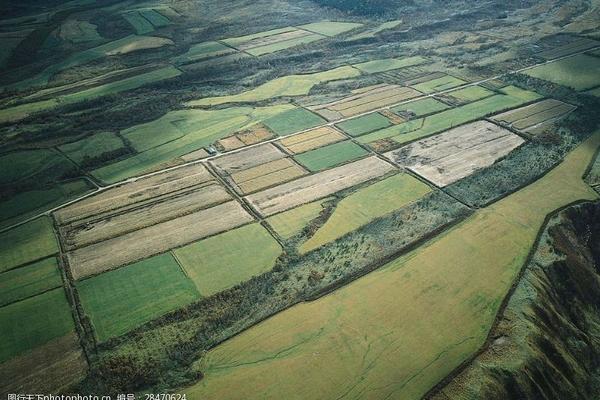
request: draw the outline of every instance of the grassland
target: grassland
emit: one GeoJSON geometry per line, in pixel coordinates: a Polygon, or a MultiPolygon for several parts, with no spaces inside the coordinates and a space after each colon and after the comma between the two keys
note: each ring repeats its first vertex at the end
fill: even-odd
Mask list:
{"type": "Polygon", "coordinates": [[[100,341],[104,341],[112,337],[120,335],[142,324],[163,314],[185,305],[200,297],[194,285],[185,275],[178,264],[170,253],[166,253],[78,282],[77,287],[85,313],[90,316],[97,336],[100,341]]]}
{"type": "Polygon", "coordinates": [[[377,218],[401,208],[421,198],[431,192],[431,188],[417,179],[407,174],[400,173],[368,186],[357,191],[342,199],[337,205],[334,212],[323,226],[316,231],[314,235],[299,247],[299,251],[303,253],[313,250],[333,241],[352,231],[353,231],[377,218]]]}
{"type": "Polygon", "coordinates": [[[594,88],[600,84],[600,58],[584,54],[581,54],[558,61],[539,66],[524,72],[526,74],[533,77],[545,80],[568,87],[578,91],[594,88]]]}
{"type": "Polygon", "coordinates": [[[207,98],[189,102],[188,105],[193,106],[201,106],[216,105],[228,103],[245,102],[255,102],[282,96],[296,96],[307,95],[314,86],[320,83],[341,79],[354,77],[360,74],[357,70],[349,66],[345,66],[334,69],[316,73],[297,75],[290,75],[274,79],[251,90],[235,95],[207,98]]]}
{"type": "Polygon", "coordinates": [[[425,82],[420,83],[412,86],[412,87],[421,92],[426,93],[432,93],[446,90],[463,85],[467,83],[465,81],[450,75],[445,76],[425,82]]]}
{"type": "Polygon", "coordinates": [[[322,21],[320,22],[312,23],[304,25],[298,26],[298,28],[306,30],[322,35],[332,37],[330,36],[335,36],[362,26],[363,25],[359,23],[345,22],[322,21]]]}
{"type": "Polygon", "coordinates": [[[187,52],[182,55],[175,58],[174,61],[181,64],[194,62],[214,57],[230,54],[236,51],[232,48],[218,42],[203,42],[192,45],[187,52]]]}
{"type": "Polygon", "coordinates": [[[254,223],[212,237],[175,250],[174,253],[184,269],[186,274],[194,283],[202,296],[209,296],[229,288],[271,269],[282,250],[277,242],[261,224],[254,223]]]}
{"type": "Polygon", "coordinates": [[[262,122],[275,133],[280,136],[284,136],[293,133],[314,127],[326,123],[324,119],[317,115],[303,108],[294,108],[267,119],[262,122]]]}
{"type": "Polygon", "coordinates": [[[58,148],[72,160],[79,164],[81,164],[84,160],[96,157],[105,153],[113,152],[123,148],[124,146],[123,140],[112,132],[100,132],[74,142],[63,145],[58,148]]]}
{"type": "Polygon", "coordinates": [[[364,143],[370,143],[382,139],[390,138],[396,143],[401,144],[433,134],[440,132],[458,125],[478,119],[492,113],[501,111],[518,106],[524,103],[538,99],[540,96],[535,93],[509,86],[501,90],[504,94],[492,96],[463,106],[448,110],[420,119],[413,120],[359,137],[358,141],[364,143]]]}
{"type": "Polygon", "coordinates": [[[465,88],[459,89],[446,94],[460,101],[465,102],[471,102],[479,100],[494,95],[495,93],[487,89],[480,86],[470,86],[465,88]]]}
{"type": "Polygon", "coordinates": [[[576,149],[562,164],[536,182],[489,207],[478,211],[460,224],[421,247],[331,294],[313,302],[299,304],[259,324],[208,352],[200,365],[205,377],[197,384],[186,390],[189,398],[226,398],[233,399],[294,397],[308,399],[369,396],[375,398],[419,398],[480,347],[484,341],[502,301],[522,266],[548,213],[580,199],[597,199],[597,195],[580,179],[600,143],[600,133],[576,149]]]}
{"type": "Polygon", "coordinates": [[[50,218],[46,217],[41,217],[37,219],[7,231],[0,233],[0,272],[3,272],[23,264],[41,259],[57,253],[59,249],[50,218]]]}
{"type": "Polygon", "coordinates": [[[333,198],[326,198],[321,200],[302,205],[298,207],[270,217],[266,221],[275,231],[278,235],[287,240],[298,234],[313,220],[318,217],[323,210],[326,203],[333,198]]]}
{"type": "Polygon", "coordinates": [[[0,185],[14,184],[22,180],[34,178],[39,181],[39,175],[49,176],[51,180],[73,171],[74,167],[65,157],[54,151],[46,149],[40,149],[38,150],[27,150],[12,152],[0,157],[0,185]]]}
{"type": "Polygon", "coordinates": [[[220,139],[263,120],[268,120],[273,116],[280,115],[272,120],[274,126],[284,132],[292,128],[286,124],[297,118],[296,124],[300,126],[304,123],[309,122],[303,119],[307,115],[301,111],[294,113],[295,107],[288,105],[271,106],[254,108],[248,107],[233,107],[221,110],[179,110],[170,112],[156,120],[129,128],[120,133],[130,141],[132,145],[139,154],[101,168],[92,171],[92,175],[107,183],[116,182],[152,169],[164,163],[172,161],[176,158],[209,145],[220,139]]]}
{"type": "Polygon", "coordinates": [[[451,107],[435,99],[431,98],[424,98],[426,99],[419,100],[391,108],[392,111],[396,113],[403,113],[408,112],[418,117],[435,113],[436,113],[447,109],[451,107]]]}
{"type": "Polygon", "coordinates": [[[59,287],[62,285],[61,275],[58,268],[57,260],[54,256],[20,268],[14,269],[0,274],[0,307],[10,303],[30,297],[45,291],[59,287]]]}
{"type": "Polygon", "coordinates": [[[74,329],[74,324],[69,303],[62,288],[57,288],[30,298],[0,308],[0,335],[3,339],[0,343],[0,363],[46,343],[51,340],[65,335],[74,329]]]}
{"type": "Polygon", "coordinates": [[[392,124],[389,119],[376,112],[336,124],[336,126],[345,132],[354,137],[358,136],[388,127],[392,124]]]}
{"type": "Polygon", "coordinates": [[[4,227],[12,225],[38,213],[44,212],[65,202],[78,197],[94,189],[87,179],[79,179],[57,184],[49,188],[31,190],[19,193],[0,203],[0,227],[4,227]]]}
{"type": "Polygon", "coordinates": [[[423,64],[427,62],[427,59],[419,56],[403,58],[394,58],[375,60],[365,62],[361,63],[355,64],[353,66],[363,72],[369,74],[377,73],[401,68],[405,68],[409,67],[423,64]]]}
{"type": "Polygon", "coordinates": [[[322,147],[294,156],[294,159],[309,170],[313,172],[324,170],[364,156],[369,152],[358,145],[350,141],[344,141],[322,147]]]}

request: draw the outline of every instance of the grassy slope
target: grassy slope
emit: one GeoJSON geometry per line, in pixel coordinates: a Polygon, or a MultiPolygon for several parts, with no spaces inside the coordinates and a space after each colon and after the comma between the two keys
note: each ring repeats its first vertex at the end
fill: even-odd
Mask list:
{"type": "Polygon", "coordinates": [[[63,336],[74,329],[74,324],[69,303],[62,288],[58,288],[25,300],[0,308],[0,346],[0,363],[10,358],[48,342],[53,339],[63,336]]]}
{"type": "Polygon", "coordinates": [[[199,295],[193,283],[186,277],[173,257],[170,253],[165,253],[82,281],[77,284],[83,307],[86,313],[90,316],[99,340],[103,341],[111,337],[120,335],[142,324],[163,314],[183,306],[197,299],[199,295]]]}
{"type": "Polygon", "coordinates": [[[276,259],[281,254],[281,247],[261,224],[251,224],[189,245],[175,250],[174,253],[188,275],[203,296],[208,296],[236,285],[272,268],[276,259]]]}
{"type": "Polygon", "coordinates": [[[330,168],[366,155],[367,151],[358,145],[350,141],[344,141],[322,147],[294,156],[294,159],[309,170],[313,172],[319,171],[330,168]]]}
{"type": "Polygon", "coordinates": [[[5,232],[0,233],[0,272],[5,271],[17,266],[49,256],[58,252],[58,246],[51,223],[50,218],[46,217],[42,217],[5,232]]]}
{"type": "Polygon", "coordinates": [[[359,72],[355,69],[349,66],[344,66],[338,68],[322,72],[300,75],[291,75],[278,78],[265,83],[251,90],[235,95],[206,98],[189,102],[188,105],[192,106],[205,105],[216,105],[237,102],[255,102],[281,96],[294,96],[307,95],[313,86],[323,82],[328,82],[334,80],[358,76],[359,72]]]}
{"type": "Polygon", "coordinates": [[[600,58],[582,54],[559,61],[536,67],[532,69],[525,71],[526,74],[536,78],[547,80],[562,85],[570,87],[576,90],[583,90],[592,88],[600,84],[600,58]]]}
{"type": "Polygon", "coordinates": [[[431,191],[430,187],[413,177],[407,174],[400,173],[359,190],[340,201],[333,213],[324,225],[308,240],[299,247],[299,251],[303,253],[313,250],[342,236],[347,233],[353,231],[377,218],[403,207],[421,198],[431,191]]]}
{"type": "Polygon", "coordinates": [[[547,214],[576,200],[597,198],[596,194],[582,182],[581,177],[600,143],[600,131],[568,156],[562,164],[539,180],[493,205],[478,211],[462,223],[405,256],[319,300],[298,305],[259,324],[210,351],[202,361],[204,379],[186,391],[189,399],[212,398],[244,399],[267,398],[311,399],[353,397],[417,399],[482,345],[502,300],[523,263],[547,214]]]}
{"type": "Polygon", "coordinates": [[[33,264],[6,272],[0,275],[0,306],[19,300],[35,295],[44,291],[58,287],[62,285],[62,281],[55,256],[37,262],[33,264]]]}

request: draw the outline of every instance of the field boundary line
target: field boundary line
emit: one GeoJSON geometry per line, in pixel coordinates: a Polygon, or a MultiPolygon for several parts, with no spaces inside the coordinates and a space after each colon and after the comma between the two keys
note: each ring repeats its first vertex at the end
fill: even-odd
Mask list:
{"type": "MultiPolygon", "coordinates": [[[[226,154],[231,154],[263,144],[270,143],[282,138],[276,137],[268,140],[224,153],[218,153],[202,159],[191,161],[149,173],[131,177],[105,186],[100,186],[98,190],[67,202],[41,213],[37,214],[22,221],[0,229],[0,233],[4,232],[34,220],[42,216],[47,215],[67,206],[75,203],[100,192],[115,187],[147,177],[152,176],[187,166],[202,163],[207,163],[211,160],[222,156],[226,154]]],[[[379,111],[388,109],[420,100],[429,98],[463,88],[480,85],[480,84],[500,79],[505,76],[517,74],[537,67],[553,63],[591,51],[600,49],[600,46],[589,49],[554,59],[500,74],[474,82],[470,82],[458,87],[435,93],[428,94],[423,96],[411,99],[356,115],[350,118],[345,118],[335,121],[329,121],[324,124],[283,136],[288,137],[298,135],[317,128],[329,126],[333,126],[338,123],[379,111]]]]}

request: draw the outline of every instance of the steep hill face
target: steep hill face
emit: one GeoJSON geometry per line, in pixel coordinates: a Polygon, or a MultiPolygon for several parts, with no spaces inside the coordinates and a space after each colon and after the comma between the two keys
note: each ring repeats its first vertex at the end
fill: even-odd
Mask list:
{"type": "Polygon", "coordinates": [[[489,346],[444,387],[429,397],[436,400],[473,399],[501,400],[514,399],[561,399],[598,399],[600,392],[600,203],[587,203],[569,207],[556,215],[548,223],[535,251],[491,336],[489,346]]]}

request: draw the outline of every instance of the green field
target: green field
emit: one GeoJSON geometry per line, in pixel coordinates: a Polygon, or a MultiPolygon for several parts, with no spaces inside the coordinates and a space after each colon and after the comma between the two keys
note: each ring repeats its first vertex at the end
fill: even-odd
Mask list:
{"type": "Polygon", "coordinates": [[[175,250],[175,255],[183,267],[187,275],[195,284],[202,296],[209,296],[234,286],[271,269],[282,250],[277,242],[261,224],[254,223],[200,241],[175,250]]]}
{"type": "Polygon", "coordinates": [[[324,39],[324,36],[317,34],[308,35],[292,39],[274,43],[269,45],[261,46],[253,48],[246,50],[246,53],[256,56],[267,54],[283,50],[300,45],[305,44],[311,43],[318,40],[324,39]]]}
{"type": "Polygon", "coordinates": [[[211,41],[213,42],[203,42],[192,45],[187,52],[173,59],[177,63],[189,63],[214,57],[232,53],[237,51],[218,42],[211,41]]]}
{"type": "Polygon", "coordinates": [[[42,217],[4,232],[0,233],[0,272],[4,272],[17,266],[56,254],[59,250],[57,241],[55,237],[51,221],[49,217],[42,217]]]}
{"type": "Polygon", "coordinates": [[[495,93],[487,89],[480,86],[470,86],[465,88],[459,89],[446,94],[464,102],[471,102],[483,99],[491,96],[495,94],[495,93]]]}
{"type": "Polygon", "coordinates": [[[413,57],[403,58],[394,58],[374,60],[352,65],[356,68],[363,72],[368,74],[382,72],[391,70],[396,69],[419,65],[426,63],[428,59],[418,56],[413,57]]]}
{"type": "Polygon", "coordinates": [[[25,179],[35,179],[39,181],[51,181],[64,175],[75,171],[75,166],[68,160],[57,152],[47,149],[41,149],[37,150],[26,150],[9,153],[0,157],[0,185],[14,184],[25,179]]]}
{"type": "Polygon", "coordinates": [[[265,120],[264,119],[264,124],[268,127],[275,133],[280,136],[283,136],[301,131],[327,123],[324,119],[317,115],[303,108],[293,108],[293,109],[286,111],[265,120]]]}
{"type": "Polygon", "coordinates": [[[367,154],[367,151],[358,145],[350,141],[344,141],[322,147],[294,156],[294,159],[309,170],[313,172],[319,171],[330,168],[361,157],[367,154]]]}
{"type": "Polygon", "coordinates": [[[341,200],[337,205],[334,212],[323,226],[316,231],[314,235],[299,247],[300,252],[305,253],[320,247],[339,238],[348,233],[353,231],[377,218],[403,207],[421,198],[431,191],[430,187],[408,174],[400,173],[358,190],[341,200]]]}
{"type": "Polygon", "coordinates": [[[90,192],[95,188],[87,179],[78,179],[67,182],[58,183],[49,188],[31,190],[19,193],[6,200],[0,202],[0,227],[6,227],[28,218],[34,215],[51,209],[71,200],[90,192]]]}
{"type": "Polygon", "coordinates": [[[129,128],[120,133],[132,143],[132,147],[140,153],[133,156],[101,168],[91,171],[92,175],[106,183],[113,183],[140,174],[183,155],[207,146],[224,137],[278,114],[284,115],[286,111],[295,110],[294,106],[288,105],[277,105],[264,107],[233,107],[220,110],[200,110],[194,109],[173,111],[156,120],[129,128]]]}
{"type": "Polygon", "coordinates": [[[402,24],[403,20],[393,20],[382,23],[376,27],[357,34],[348,38],[349,41],[375,37],[375,36],[384,31],[392,29],[397,27],[402,24]]]}
{"type": "Polygon", "coordinates": [[[421,397],[482,346],[501,304],[523,265],[547,214],[574,201],[599,197],[580,179],[600,142],[599,134],[578,148],[555,169],[534,183],[486,208],[478,210],[463,222],[418,248],[375,271],[315,301],[302,303],[281,312],[212,349],[203,357],[200,368],[204,375],[202,380],[185,391],[189,399],[218,398],[237,399],[260,398],[300,398],[304,399],[361,398],[366,392],[372,398],[416,399],[421,397]]]}
{"type": "Polygon", "coordinates": [[[58,288],[0,308],[0,354],[0,363],[20,354],[44,344],[51,340],[62,336],[74,330],[74,324],[69,303],[62,288],[58,288]]]}
{"type": "Polygon", "coordinates": [[[112,337],[121,335],[142,324],[192,302],[200,297],[192,281],[187,278],[171,254],[166,253],[80,281],[77,285],[84,311],[90,316],[99,341],[104,341],[112,337]]]}
{"type": "Polygon", "coordinates": [[[450,75],[445,76],[425,82],[411,86],[415,89],[424,93],[432,93],[446,90],[466,84],[467,82],[455,77],[450,75]]]}
{"type": "Polygon", "coordinates": [[[72,160],[79,164],[80,164],[87,158],[92,158],[100,156],[105,153],[116,151],[124,147],[123,140],[115,134],[111,132],[100,132],[74,142],[63,145],[58,148],[72,160]]]}
{"type": "Polygon", "coordinates": [[[326,198],[311,203],[305,204],[290,210],[272,216],[266,219],[268,223],[275,231],[278,235],[287,240],[298,234],[313,220],[318,217],[321,212],[324,208],[325,203],[332,200],[332,198],[326,198]]]}
{"type": "Polygon", "coordinates": [[[391,108],[391,112],[392,111],[396,113],[403,112],[409,112],[413,114],[418,117],[434,113],[448,109],[450,106],[437,100],[433,98],[429,97],[421,100],[419,100],[391,108]]]}
{"type": "Polygon", "coordinates": [[[364,25],[360,23],[342,22],[324,21],[313,23],[303,25],[297,27],[303,29],[319,34],[327,36],[335,36],[359,27],[364,25]]]}
{"type": "Polygon", "coordinates": [[[580,91],[593,88],[600,85],[600,58],[584,54],[578,55],[540,66],[528,70],[523,73],[536,78],[542,79],[580,91]]]}
{"type": "Polygon", "coordinates": [[[132,11],[121,14],[124,17],[135,30],[138,35],[150,33],[154,31],[154,26],[145,18],[139,12],[135,11],[132,11]]]}
{"type": "Polygon", "coordinates": [[[17,268],[0,274],[0,306],[30,297],[45,291],[62,286],[62,280],[56,257],[51,257],[20,268],[17,268]]]}
{"type": "Polygon", "coordinates": [[[334,69],[315,73],[296,75],[290,75],[274,79],[251,90],[243,92],[239,94],[227,96],[205,98],[189,102],[188,105],[193,106],[197,106],[218,105],[227,103],[244,102],[256,102],[281,96],[296,96],[307,95],[314,86],[321,83],[358,76],[360,73],[355,69],[349,66],[344,66],[334,69]]]}
{"type": "Polygon", "coordinates": [[[524,103],[540,98],[540,96],[535,93],[527,91],[512,86],[508,86],[500,91],[506,94],[492,96],[466,105],[440,112],[424,118],[412,120],[407,122],[377,131],[360,137],[358,141],[362,143],[370,143],[382,139],[390,138],[399,144],[404,143],[447,130],[455,126],[479,119],[493,113],[516,107],[524,103]]]}
{"type": "Polygon", "coordinates": [[[345,121],[335,125],[350,135],[354,137],[358,136],[388,127],[392,124],[389,119],[376,112],[345,121]]]}

